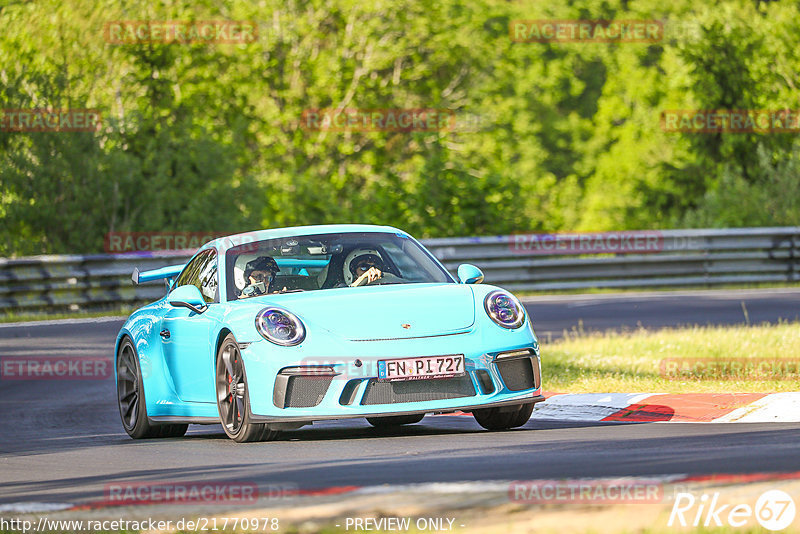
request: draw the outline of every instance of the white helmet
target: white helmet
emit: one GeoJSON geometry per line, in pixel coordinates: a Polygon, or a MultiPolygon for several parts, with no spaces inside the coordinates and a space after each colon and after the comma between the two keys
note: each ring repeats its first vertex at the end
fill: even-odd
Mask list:
{"type": "Polygon", "coordinates": [[[346,256],[343,266],[343,274],[345,282],[348,286],[352,284],[356,277],[355,272],[360,262],[363,261],[369,262],[374,266],[383,271],[384,270],[382,257],[378,251],[374,249],[362,248],[356,248],[346,256]]]}

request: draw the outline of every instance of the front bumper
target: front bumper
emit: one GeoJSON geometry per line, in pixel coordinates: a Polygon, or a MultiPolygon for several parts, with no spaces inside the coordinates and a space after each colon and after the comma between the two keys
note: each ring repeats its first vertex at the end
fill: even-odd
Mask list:
{"type": "Polygon", "coordinates": [[[275,417],[252,415],[250,419],[254,422],[261,423],[309,423],[314,421],[372,417],[387,417],[397,415],[403,415],[426,414],[431,415],[461,411],[468,412],[477,409],[489,408],[542,402],[546,399],[541,394],[513,400],[499,401],[438,410],[424,409],[393,411],[385,411],[361,414],[329,415],[305,416],[306,417],[292,415],[275,417]]]}
{"type": "Polygon", "coordinates": [[[248,379],[251,419],[255,422],[278,423],[305,423],[318,420],[379,416],[442,413],[499,406],[541,402],[544,398],[541,394],[541,369],[537,341],[529,327],[515,332],[491,332],[496,339],[487,340],[485,333],[474,330],[444,336],[376,342],[348,342],[327,345],[324,350],[305,343],[301,354],[298,348],[277,348],[266,341],[253,343],[242,350],[248,379]],[[377,381],[377,365],[380,360],[418,356],[433,356],[463,353],[465,360],[465,374],[459,377],[431,379],[405,382],[377,381]],[[325,357],[308,356],[315,353],[325,353],[325,357]],[[489,351],[475,348],[493,346],[489,351]]]}

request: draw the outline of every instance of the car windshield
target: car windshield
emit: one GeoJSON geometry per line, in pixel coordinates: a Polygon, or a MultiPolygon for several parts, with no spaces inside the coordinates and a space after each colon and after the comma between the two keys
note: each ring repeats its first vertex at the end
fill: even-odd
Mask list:
{"type": "Polygon", "coordinates": [[[413,240],[402,234],[375,232],[354,232],[286,237],[247,243],[228,249],[226,256],[226,273],[228,301],[266,294],[374,285],[424,283],[449,283],[455,281],[432,257],[428,252],[413,240]]]}

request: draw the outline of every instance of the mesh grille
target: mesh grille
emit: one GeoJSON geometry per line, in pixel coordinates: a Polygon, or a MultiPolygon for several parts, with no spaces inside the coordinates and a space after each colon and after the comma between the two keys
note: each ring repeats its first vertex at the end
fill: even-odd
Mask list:
{"type": "Polygon", "coordinates": [[[475,389],[469,375],[447,378],[389,382],[370,379],[366,387],[365,393],[361,405],[389,404],[447,399],[474,396],[475,389]]]}
{"type": "Polygon", "coordinates": [[[531,358],[515,358],[511,359],[498,361],[496,365],[503,381],[508,389],[512,391],[519,391],[534,388],[535,384],[531,358]]]}
{"type": "Polygon", "coordinates": [[[287,385],[284,407],[311,407],[319,405],[328,389],[332,380],[332,376],[290,376],[287,385]]]}

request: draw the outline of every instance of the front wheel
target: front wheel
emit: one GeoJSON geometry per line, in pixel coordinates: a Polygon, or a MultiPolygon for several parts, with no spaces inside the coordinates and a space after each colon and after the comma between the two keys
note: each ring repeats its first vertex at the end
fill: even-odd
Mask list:
{"type": "Polygon", "coordinates": [[[154,425],[149,422],[147,414],[142,377],[137,355],[132,341],[126,337],[121,343],[116,362],[118,405],[124,429],[129,436],[135,439],[152,438],[181,437],[187,432],[188,424],[172,424],[154,425]]]}
{"type": "Polygon", "coordinates": [[[480,426],[488,430],[503,430],[523,426],[530,418],[534,407],[534,403],[517,405],[504,406],[493,408],[478,409],[473,411],[473,415],[480,426]]]}
{"type": "Polygon", "coordinates": [[[271,430],[267,424],[254,423],[250,421],[249,400],[245,371],[238,344],[232,334],[228,334],[223,341],[218,352],[216,362],[216,387],[218,411],[223,428],[229,438],[237,442],[252,442],[274,440],[277,436],[279,431],[271,430]]]}
{"type": "Polygon", "coordinates": [[[424,414],[420,414],[416,415],[389,416],[385,417],[366,417],[367,420],[372,426],[380,428],[391,427],[417,423],[421,421],[424,417],[424,414]]]}

